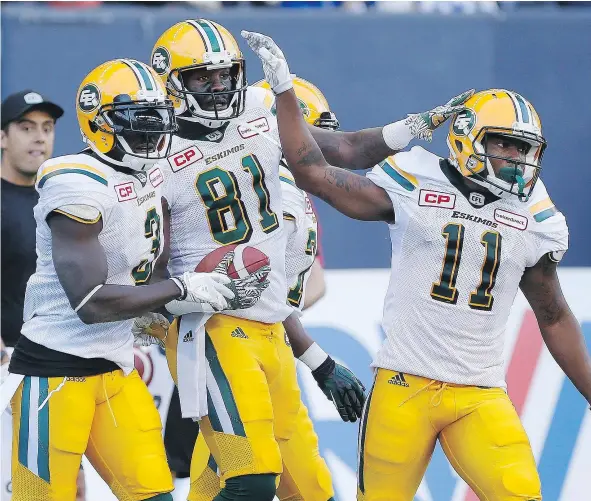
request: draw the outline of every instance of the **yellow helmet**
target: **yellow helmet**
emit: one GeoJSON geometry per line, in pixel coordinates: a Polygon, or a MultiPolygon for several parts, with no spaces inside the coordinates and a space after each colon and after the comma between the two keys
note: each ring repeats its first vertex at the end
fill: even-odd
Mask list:
{"type": "Polygon", "coordinates": [[[152,67],[161,78],[175,106],[176,114],[195,118],[201,123],[212,128],[217,128],[225,122],[242,114],[244,110],[247,85],[243,55],[236,41],[229,31],[217,23],[204,19],[195,19],[179,22],[164,32],[157,41],[152,51],[151,60],[152,67]],[[214,92],[192,92],[187,89],[183,77],[183,73],[202,68],[213,70],[226,68],[230,70],[231,89],[215,93],[218,99],[224,95],[228,97],[228,103],[223,109],[214,97],[214,92]],[[205,97],[213,99],[213,110],[206,110],[201,107],[198,100],[205,97]]]}
{"type": "Polygon", "coordinates": [[[451,122],[447,139],[451,162],[464,176],[485,187],[494,194],[501,197],[509,194],[518,196],[520,200],[525,201],[529,199],[539,175],[541,167],[541,161],[546,145],[539,116],[531,103],[515,92],[501,89],[491,89],[475,93],[466,103],[466,109],[455,116],[451,122]],[[486,153],[484,139],[486,134],[492,134],[512,137],[530,145],[524,159],[500,158],[508,163],[496,174],[489,158],[499,158],[486,153]]]}
{"type": "MultiPolygon", "coordinates": [[[[314,85],[310,82],[300,77],[293,75],[293,84],[295,93],[301,108],[303,116],[307,123],[322,128],[334,130],[338,130],[340,125],[335,115],[330,111],[328,103],[322,92],[314,85]]],[[[253,84],[253,86],[263,88],[272,91],[269,85],[264,79],[253,84]]],[[[272,102],[270,108],[274,113],[274,100],[271,93],[271,97],[266,99],[266,101],[272,102]]]]}
{"type": "Polygon", "coordinates": [[[103,63],[88,74],[79,86],[76,103],[77,116],[83,139],[96,154],[108,157],[109,162],[136,170],[142,170],[168,155],[173,132],[177,129],[172,102],[168,100],[164,86],[153,70],[145,64],[131,59],[118,59],[103,63]]]}

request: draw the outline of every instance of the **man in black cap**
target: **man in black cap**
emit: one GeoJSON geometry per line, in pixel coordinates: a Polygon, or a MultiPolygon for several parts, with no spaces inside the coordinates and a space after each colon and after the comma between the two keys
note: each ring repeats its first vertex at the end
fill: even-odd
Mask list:
{"type": "Polygon", "coordinates": [[[40,94],[31,90],[26,90],[8,96],[1,104],[1,218],[2,258],[1,301],[1,335],[3,344],[12,348],[18,339],[23,321],[23,307],[26,282],[35,270],[36,257],[35,244],[35,222],[32,209],[37,204],[38,196],[34,186],[38,169],[44,161],[51,157],[53,151],[55,122],[63,115],[63,108],[47,100],[40,94]]]}
{"type": "MultiPolygon", "coordinates": [[[[38,199],[35,183],[37,171],[44,161],[51,157],[53,151],[55,123],[64,113],[63,109],[33,90],[25,90],[8,96],[1,104],[1,215],[2,263],[1,286],[1,335],[2,341],[1,360],[2,376],[7,369],[9,358],[8,352],[16,344],[23,322],[23,312],[26,283],[35,270],[36,262],[36,227],[33,211],[38,199]]],[[[11,487],[10,462],[10,447],[2,447],[2,480],[0,500],[10,499],[11,487]]],[[[11,441],[11,418],[2,414],[2,438],[11,441]]],[[[77,500],[84,500],[84,477],[81,470],[78,480],[78,491],[77,500]]]]}

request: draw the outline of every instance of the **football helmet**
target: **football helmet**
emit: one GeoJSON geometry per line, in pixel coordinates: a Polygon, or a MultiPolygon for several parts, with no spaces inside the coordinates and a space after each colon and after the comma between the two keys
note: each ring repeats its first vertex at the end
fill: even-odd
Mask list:
{"type": "MultiPolygon", "coordinates": [[[[303,116],[307,123],[322,128],[332,130],[338,130],[340,125],[334,113],[330,111],[328,103],[322,92],[314,85],[310,82],[300,77],[292,75],[293,88],[299,103],[303,116]]],[[[270,109],[275,113],[275,105],[273,96],[269,84],[263,79],[252,85],[269,90],[270,96],[265,99],[265,103],[269,105],[270,109]]]]}
{"type": "Polygon", "coordinates": [[[532,193],[541,169],[541,160],[547,143],[542,134],[541,121],[533,105],[519,94],[503,89],[491,89],[475,93],[465,104],[466,109],[458,114],[451,120],[447,141],[450,152],[450,161],[465,177],[486,188],[495,195],[501,197],[516,196],[522,201],[527,201],[532,193]],[[524,158],[517,159],[494,156],[487,153],[485,146],[485,138],[487,134],[506,136],[525,142],[530,146],[524,158]],[[496,174],[490,161],[491,157],[503,160],[507,163],[496,174]]]}
{"type": "Polygon", "coordinates": [[[163,81],[174,105],[176,114],[183,115],[183,119],[195,120],[210,128],[217,128],[229,120],[240,116],[244,110],[247,85],[244,60],[243,55],[234,37],[221,25],[205,19],[195,19],[179,22],[164,32],[157,41],[152,51],[151,60],[152,67],[163,81]],[[192,92],[187,89],[183,80],[183,74],[189,71],[203,68],[211,70],[230,68],[231,88],[220,92],[192,92]],[[204,110],[197,100],[201,97],[211,97],[214,110],[204,110]],[[229,98],[227,107],[223,108],[213,96],[225,95],[229,98]]]}
{"type": "Polygon", "coordinates": [[[149,168],[160,159],[166,158],[169,153],[173,131],[177,130],[173,104],[167,97],[165,88],[155,72],[146,64],[130,59],[118,59],[105,62],[90,72],[84,79],[78,88],[76,112],[83,139],[96,154],[107,159],[111,163],[136,170],[149,168]]]}

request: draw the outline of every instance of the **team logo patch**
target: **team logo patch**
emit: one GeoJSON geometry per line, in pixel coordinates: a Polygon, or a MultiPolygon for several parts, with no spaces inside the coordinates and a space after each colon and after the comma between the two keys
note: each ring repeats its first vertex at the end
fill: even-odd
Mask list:
{"type": "Polygon", "coordinates": [[[308,118],[310,115],[310,110],[307,104],[302,100],[298,98],[298,103],[300,107],[302,114],[305,118],[308,118]]]}
{"type": "Polygon", "coordinates": [[[430,190],[425,190],[421,189],[419,197],[419,206],[439,207],[443,208],[452,209],[455,207],[456,195],[449,193],[430,190]]]}
{"type": "Polygon", "coordinates": [[[196,146],[191,146],[187,148],[168,157],[168,161],[173,171],[173,172],[177,172],[194,163],[202,159],[204,155],[196,146]]]}
{"type": "Polygon", "coordinates": [[[270,129],[269,123],[265,117],[260,117],[245,124],[238,127],[238,131],[242,138],[245,139],[258,135],[259,132],[268,132],[270,129]]]}
{"type": "Polygon", "coordinates": [[[24,98],[25,103],[30,105],[34,104],[38,104],[43,102],[43,99],[41,95],[35,92],[30,92],[25,95],[24,98]]]}
{"type": "Polygon", "coordinates": [[[159,167],[154,168],[156,169],[151,170],[148,177],[149,177],[150,182],[154,188],[155,188],[160,185],[164,181],[164,177],[159,167]]]}
{"type": "Polygon", "coordinates": [[[114,186],[117,196],[119,202],[124,202],[130,200],[136,199],[137,195],[135,191],[134,184],[132,181],[120,184],[114,186]]]}
{"type": "Polygon", "coordinates": [[[160,46],[155,49],[153,54],[151,63],[152,67],[158,75],[163,75],[169,70],[171,57],[168,51],[165,47],[160,46]]]}
{"type": "Polygon", "coordinates": [[[455,119],[453,123],[453,130],[456,135],[462,136],[466,136],[469,134],[476,124],[476,115],[471,109],[466,109],[458,114],[455,119]]]}
{"type": "Polygon", "coordinates": [[[470,194],[468,198],[470,203],[475,206],[483,206],[485,202],[485,197],[483,194],[475,192],[470,193],[470,194]]]}
{"type": "Polygon", "coordinates": [[[204,136],[206,137],[205,138],[210,141],[214,141],[214,142],[219,140],[223,137],[223,133],[221,131],[217,130],[204,136]]]}
{"type": "Polygon", "coordinates": [[[88,113],[93,111],[99,107],[100,103],[100,92],[97,86],[92,83],[88,83],[82,88],[78,97],[78,106],[83,112],[88,113]]]}
{"type": "Polygon", "coordinates": [[[497,208],[494,212],[494,217],[495,221],[510,227],[515,228],[522,231],[526,229],[528,225],[528,221],[527,217],[497,208]]]}

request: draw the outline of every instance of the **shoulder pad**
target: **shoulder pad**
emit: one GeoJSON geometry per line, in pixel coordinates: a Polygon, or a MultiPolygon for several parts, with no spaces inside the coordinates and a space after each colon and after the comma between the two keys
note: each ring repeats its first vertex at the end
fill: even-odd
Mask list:
{"type": "Polygon", "coordinates": [[[527,203],[528,210],[536,222],[540,223],[549,219],[558,214],[558,211],[548,194],[544,184],[541,179],[538,179],[531,196],[527,203]]]}
{"type": "Polygon", "coordinates": [[[400,152],[388,159],[392,159],[399,170],[412,177],[420,183],[422,178],[439,180],[445,178],[438,164],[442,158],[418,146],[414,146],[411,150],[400,152]]]}
{"type": "Polygon", "coordinates": [[[108,187],[109,182],[108,180],[111,168],[100,163],[85,155],[69,155],[51,159],[43,163],[38,172],[36,184],[38,190],[41,190],[50,179],[54,179],[59,184],[63,183],[68,184],[74,182],[78,183],[83,182],[86,184],[96,185],[95,189],[100,189],[99,186],[104,188],[108,187]]]}
{"type": "Polygon", "coordinates": [[[274,94],[270,90],[258,87],[248,87],[246,94],[246,108],[252,108],[261,107],[266,109],[270,111],[274,114],[275,104],[275,98],[274,94]]]}

